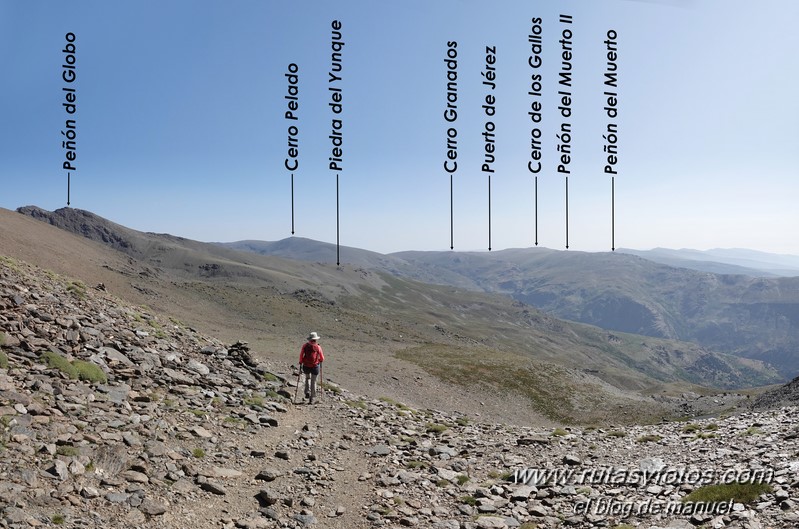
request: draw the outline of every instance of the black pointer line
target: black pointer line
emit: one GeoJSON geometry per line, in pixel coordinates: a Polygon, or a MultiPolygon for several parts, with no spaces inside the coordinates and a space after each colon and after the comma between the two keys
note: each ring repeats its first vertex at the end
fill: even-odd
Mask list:
{"type": "Polygon", "coordinates": [[[339,195],[339,175],[337,172],[336,177],[336,232],[337,262],[337,266],[340,266],[340,234],[339,195]]]}
{"type": "Polygon", "coordinates": [[[488,251],[492,251],[491,236],[491,173],[488,176],[488,251]]]}
{"type": "Polygon", "coordinates": [[[612,238],[612,251],[615,251],[615,175],[612,179],[612,238]]]}
{"type": "Polygon", "coordinates": [[[291,173],[291,234],[294,235],[295,233],[295,221],[294,188],[294,175],[295,174],[291,173]]]}
{"type": "Polygon", "coordinates": [[[451,238],[451,245],[450,249],[453,250],[454,248],[454,191],[453,176],[454,175],[450,174],[450,206],[451,238]]]}
{"type": "Polygon", "coordinates": [[[538,178],[536,175],[535,180],[535,246],[538,246],[539,243],[538,238],[538,178]]]}
{"type": "Polygon", "coordinates": [[[569,249],[569,197],[568,190],[569,192],[568,183],[568,176],[566,176],[566,187],[565,191],[566,205],[566,249],[569,249]]]}

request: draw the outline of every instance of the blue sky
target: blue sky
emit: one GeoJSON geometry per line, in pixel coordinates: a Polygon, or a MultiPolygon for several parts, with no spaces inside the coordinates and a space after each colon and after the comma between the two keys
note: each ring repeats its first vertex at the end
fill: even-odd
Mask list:
{"type": "Polygon", "coordinates": [[[603,74],[606,67],[606,31],[618,33],[619,100],[615,246],[641,249],[741,247],[796,255],[799,187],[799,101],[796,96],[799,71],[799,3],[792,0],[739,1],[735,0],[531,0],[488,3],[469,0],[294,2],[219,0],[35,2],[0,0],[0,45],[4,51],[0,139],[0,207],[12,209],[31,203],[52,210],[66,206],[67,181],[60,133],[65,126],[64,86],[76,88],[76,171],[72,173],[71,203],[138,230],[170,233],[202,241],[275,240],[292,236],[290,177],[285,167],[289,123],[285,120],[288,64],[299,67],[299,167],[295,174],[295,235],[336,243],[336,173],[328,169],[332,113],[330,107],[331,21],[342,22],[342,99],[343,171],[339,172],[340,244],[385,252],[450,248],[450,186],[443,164],[446,153],[446,42],[458,41],[458,170],[454,176],[454,250],[485,250],[489,246],[487,176],[483,171],[484,88],[485,46],[496,46],[496,159],[491,188],[491,248],[533,247],[535,236],[533,176],[526,170],[530,155],[528,35],[533,17],[543,18],[542,171],[539,175],[538,240],[541,247],[565,248],[565,177],[557,172],[556,132],[562,121],[555,98],[561,59],[559,14],[573,16],[573,130],[569,201],[569,245],[572,250],[607,251],[611,246],[611,180],[604,172],[603,74]],[[75,33],[76,81],[68,85],[62,80],[65,34],[75,33]]]}

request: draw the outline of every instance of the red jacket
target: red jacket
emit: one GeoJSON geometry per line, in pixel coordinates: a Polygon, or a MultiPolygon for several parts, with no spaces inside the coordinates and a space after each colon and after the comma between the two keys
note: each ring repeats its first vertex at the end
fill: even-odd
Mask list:
{"type": "Polygon", "coordinates": [[[300,364],[307,367],[314,367],[324,361],[324,356],[322,348],[319,344],[314,344],[310,342],[307,342],[302,346],[299,360],[300,364]]]}

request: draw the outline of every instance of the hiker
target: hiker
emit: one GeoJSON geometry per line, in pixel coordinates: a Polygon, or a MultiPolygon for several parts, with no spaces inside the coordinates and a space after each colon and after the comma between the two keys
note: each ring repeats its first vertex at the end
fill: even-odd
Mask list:
{"type": "Polygon", "coordinates": [[[324,360],[324,356],[322,348],[318,343],[320,339],[319,335],[315,332],[311,332],[307,339],[307,342],[302,346],[299,360],[301,369],[305,376],[304,390],[306,399],[309,399],[309,404],[313,404],[313,401],[316,394],[316,380],[321,370],[321,364],[324,360]]]}

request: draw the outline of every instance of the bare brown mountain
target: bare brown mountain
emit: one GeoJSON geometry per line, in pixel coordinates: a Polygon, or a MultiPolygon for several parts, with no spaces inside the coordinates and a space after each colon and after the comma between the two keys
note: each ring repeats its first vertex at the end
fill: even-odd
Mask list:
{"type": "MultiPolygon", "coordinates": [[[[711,252],[669,252],[664,250],[649,252],[605,252],[593,253],[535,248],[519,248],[489,252],[401,252],[385,255],[348,248],[345,255],[365,267],[378,267],[401,277],[479,291],[500,293],[536,307],[559,318],[595,325],[608,330],[692,342],[709,349],[770,363],[786,381],[799,373],[799,277],[778,277],[774,274],[789,274],[799,258],[741,250],[715,250],[711,252]],[[716,263],[708,260],[712,256],[729,259],[729,263],[716,263]],[[761,268],[745,268],[741,263],[761,268]]],[[[276,255],[303,260],[312,255],[321,261],[335,249],[323,242],[286,240],[276,242],[244,241],[225,245],[267,255],[276,255]]]]}
{"type": "Polygon", "coordinates": [[[799,370],[799,277],[768,278],[710,273],[658,264],[636,256],[606,252],[600,253],[542,251],[535,249],[513,249],[491,253],[474,253],[458,256],[440,252],[405,252],[393,254],[425,270],[445,270],[479,282],[480,289],[490,292],[500,292],[537,307],[560,318],[596,325],[611,330],[688,341],[710,349],[770,363],[780,372],[784,381],[794,377],[799,370]]]}
{"type": "Polygon", "coordinates": [[[673,412],[651,395],[699,388],[693,383],[728,388],[774,383],[778,375],[760,363],[727,356],[684,343],[604,331],[595,327],[560,321],[508,297],[416,282],[380,270],[297,261],[243,252],[168,235],[144,233],[125,228],[90,213],[68,208],[49,213],[37,208],[24,211],[42,221],[0,209],[0,252],[93,284],[102,282],[116,295],[171,316],[225,340],[247,339],[258,353],[290,363],[296,361],[296,351],[309,330],[320,331],[335,361],[331,361],[328,375],[365,394],[393,396],[414,405],[484,413],[507,421],[544,420],[542,415],[566,421],[637,420],[673,412]],[[529,405],[508,407],[509,398],[529,405]]]}

